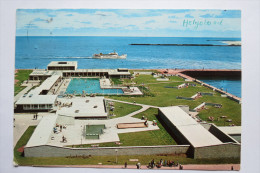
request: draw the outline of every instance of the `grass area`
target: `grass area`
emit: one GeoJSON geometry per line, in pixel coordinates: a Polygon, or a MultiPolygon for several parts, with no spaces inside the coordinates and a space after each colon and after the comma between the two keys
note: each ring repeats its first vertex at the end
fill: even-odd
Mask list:
{"type": "Polygon", "coordinates": [[[17,143],[14,149],[14,159],[19,165],[23,163],[27,163],[28,159],[28,158],[23,157],[22,153],[17,151],[20,147],[25,146],[33,133],[36,127],[37,126],[29,126],[28,128],[17,143]]]}
{"type": "Polygon", "coordinates": [[[25,161],[27,162],[22,162],[18,165],[24,166],[31,165],[98,165],[96,164],[101,163],[104,165],[122,165],[126,162],[130,165],[136,165],[137,162],[130,162],[129,159],[138,159],[142,166],[143,165],[148,165],[149,161],[150,163],[152,159],[155,159],[155,162],[159,162],[160,159],[177,161],[181,164],[183,165],[188,164],[229,164],[238,164],[240,163],[240,159],[196,159],[188,158],[185,156],[170,155],[166,156],[152,155],[133,155],[129,156],[118,156],[118,163],[116,163],[116,156],[100,156],[82,157],[72,158],[67,157],[62,157],[40,158],[22,158],[27,160],[25,161]]]}
{"type": "Polygon", "coordinates": [[[161,130],[156,130],[140,132],[128,133],[119,134],[120,141],[122,144],[122,146],[145,146],[164,145],[175,145],[177,144],[172,137],[167,131],[164,127],[160,122],[157,117],[158,111],[158,109],[153,108],[149,108],[149,109],[145,111],[134,116],[136,118],[140,118],[141,120],[142,116],[143,116],[147,117],[149,121],[156,120],[160,129],[161,130]]]}
{"type": "Polygon", "coordinates": [[[112,80],[114,86],[115,85],[122,84],[123,83],[121,79],[119,78],[111,77],[113,78],[109,78],[112,80]]]}
{"type": "Polygon", "coordinates": [[[110,116],[110,118],[116,118],[124,116],[136,111],[142,108],[141,106],[128,104],[118,102],[114,102],[114,111],[110,111],[109,109],[109,114],[113,114],[112,113],[116,116],[110,116]]]}
{"type": "Polygon", "coordinates": [[[212,121],[208,121],[208,116],[213,116],[215,119],[214,123],[219,126],[228,125],[228,124],[224,122],[224,119],[217,121],[217,117],[223,116],[224,115],[228,117],[228,119],[232,119],[232,124],[241,125],[241,105],[236,102],[229,99],[223,97],[218,93],[210,89],[200,85],[194,82],[189,82],[197,85],[195,87],[191,86],[187,88],[178,89],[170,88],[164,88],[167,86],[175,86],[179,85],[183,83],[183,79],[176,76],[172,77],[171,78],[170,82],[165,83],[161,82],[155,81],[156,79],[151,76],[147,75],[141,75],[133,80],[139,84],[143,83],[149,89],[152,94],[150,96],[146,95],[141,97],[136,97],[114,96],[109,96],[109,98],[125,101],[138,103],[156,106],[161,106],[161,107],[177,105],[188,105],[192,109],[193,109],[203,102],[206,102],[222,104],[222,108],[209,107],[209,109],[203,110],[198,114],[201,119],[212,123],[212,121]],[[190,100],[176,99],[177,96],[190,97],[198,92],[210,92],[215,94],[212,96],[204,96],[196,100],[190,100]],[[155,82],[157,84],[148,84],[155,82]]]}
{"type": "Polygon", "coordinates": [[[177,161],[182,164],[218,164],[231,163],[235,164],[235,163],[239,164],[241,159],[194,159],[186,157],[186,155],[135,155],[127,156],[129,155],[118,156],[118,163],[115,163],[116,159],[116,156],[102,156],[80,157],[52,157],[48,158],[44,157],[38,158],[27,157],[23,157],[20,152],[17,151],[17,149],[23,146],[27,143],[35,128],[35,126],[30,126],[23,135],[18,142],[14,150],[14,159],[20,166],[41,165],[96,165],[101,162],[104,165],[123,165],[126,161],[130,165],[135,165],[137,162],[129,162],[129,159],[138,159],[142,165],[147,165],[153,158],[157,163],[161,159],[166,160],[170,160],[177,161]]]}
{"type": "Polygon", "coordinates": [[[15,84],[14,85],[14,95],[16,95],[26,87],[19,86],[21,85],[23,81],[27,80],[29,78],[29,74],[32,73],[33,70],[18,70],[18,72],[14,75],[16,75],[15,78],[16,80],[20,80],[15,84]]]}

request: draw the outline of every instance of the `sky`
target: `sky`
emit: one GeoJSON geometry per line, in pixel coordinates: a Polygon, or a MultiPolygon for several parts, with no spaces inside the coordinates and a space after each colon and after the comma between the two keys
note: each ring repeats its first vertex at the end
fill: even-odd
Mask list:
{"type": "Polygon", "coordinates": [[[190,10],[170,9],[166,10],[154,9],[17,9],[16,16],[16,35],[19,36],[105,36],[156,37],[236,37],[241,38],[241,10],[190,10]]]}

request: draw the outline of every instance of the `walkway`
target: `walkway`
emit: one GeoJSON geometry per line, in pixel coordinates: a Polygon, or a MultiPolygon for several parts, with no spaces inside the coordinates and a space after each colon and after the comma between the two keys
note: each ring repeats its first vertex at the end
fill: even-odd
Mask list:
{"type": "Polygon", "coordinates": [[[33,86],[34,85],[30,85],[28,86],[20,92],[14,97],[14,103],[22,96],[30,90],[33,86]]]}
{"type": "MultiPolygon", "coordinates": [[[[202,164],[196,164],[198,165],[192,164],[194,165],[181,165],[183,166],[183,170],[202,170],[206,171],[206,170],[210,171],[214,170],[218,171],[231,170],[232,165],[233,166],[233,170],[236,171],[240,170],[240,164],[212,164],[208,165],[202,164]]],[[[125,169],[124,166],[125,165],[69,165],[69,167],[80,168],[98,168],[115,169],[125,169]]],[[[161,168],[155,168],[152,170],[161,170],[159,169],[166,170],[177,170],[180,168],[178,167],[163,167],[161,168]]],[[[43,167],[64,167],[64,165],[46,165],[43,167]]],[[[129,165],[128,164],[127,169],[137,169],[135,165],[129,165]]],[[[141,169],[148,169],[146,165],[141,165],[141,169]]],[[[38,165],[40,166],[42,167],[42,165],[38,165]]],[[[36,166],[38,166],[37,165],[33,165],[36,166]]]]}
{"type": "Polygon", "coordinates": [[[145,106],[149,108],[151,107],[152,108],[160,108],[157,106],[147,105],[143,104],[135,103],[123,101],[111,99],[107,99],[105,100],[111,101],[123,103],[129,104],[136,105],[140,106],[145,107],[145,106]]]}

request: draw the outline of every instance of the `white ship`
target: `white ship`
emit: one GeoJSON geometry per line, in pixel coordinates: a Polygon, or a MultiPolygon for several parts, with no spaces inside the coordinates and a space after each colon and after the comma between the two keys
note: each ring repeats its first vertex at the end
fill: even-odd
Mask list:
{"type": "Polygon", "coordinates": [[[126,59],[127,55],[128,54],[118,55],[118,53],[114,52],[111,53],[107,54],[99,53],[100,54],[95,54],[94,53],[93,58],[102,59],[126,59]]]}

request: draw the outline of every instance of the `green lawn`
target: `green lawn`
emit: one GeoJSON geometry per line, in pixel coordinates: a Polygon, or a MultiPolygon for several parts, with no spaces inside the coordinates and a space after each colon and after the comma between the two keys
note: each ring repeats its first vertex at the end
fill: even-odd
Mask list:
{"type": "Polygon", "coordinates": [[[15,79],[18,80],[19,80],[14,86],[14,95],[16,95],[26,87],[19,86],[21,85],[23,81],[27,80],[29,78],[29,74],[32,73],[33,70],[18,70],[18,72],[14,75],[16,75],[15,79]]]}
{"type": "Polygon", "coordinates": [[[118,102],[114,102],[114,109],[113,113],[112,111],[109,111],[109,114],[113,114],[112,113],[116,116],[110,116],[110,118],[116,118],[124,116],[136,111],[142,108],[141,106],[128,104],[118,102]]]}
{"type": "Polygon", "coordinates": [[[172,137],[167,131],[163,125],[162,125],[158,119],[158,109],[153,108],[149,108],[149,109],[134,116],[133,117],[141,119],[143,115],[144,116],[147,117],[149,121],[157,120],[157,124],[160,129],[161,130],[155,130],[142,132],[128,133],[123,134],[119,134],[120,140],[123,144],[123,146],[125,142],[128,146],[133,146],[137,145],[138,146],[143,146],[164,145],[177,145],[177,144],[172,137]]]}
{"type": "Polygon", "coordinates": [[[15,148],[14,149],[14,159],[20,166],[41,165],[98,165],[96,164],[101,163],[104,165],[122,165],[126,162],[130,165],[134,165],[137,163],[135,162],[129,162],[129,159],[138,159],[141,164],[144,165],[148,165],[148,164],[153,158],[157,163],[160,159],[167,160],[172,160],[177,161],[182,164],[212,164],[217,163],[215,164],[230,163],[240,163],[240,159],[194,159],[186,157],[186,155],[144,155],[118,156],[118,163],[115,163],[116,157],[114,156],[102,156],[80,157],[73,158],[67,157],[60,157],[40,158],[24,157],[16,150],[19,148],[23,146],[27,143],[35,128],[35,126],[30,126],[26,131],[18,142],[15,148]]]}
{"type": "Polygon", "coordinates": [[[123,83],[121,79],[119,78],[113,78],[115,77],[111,78],[111,79],[113,83],[113,85],[123,84],[121,83],[123,83]]]}
{"type": "Polygon", "coordinates": [[[177,86],[185,82],[177,82],[183,80],[183,79],[175,76],[170,78],[172,78],[169,83],[165,83],[156,81],[157,84],[148,84],[155,82],[155,78],[151,76],[147,75],[141,75],[133,80],[139,84],[144,83],[149,89],[152,94],[151,96],[135,97],[117,96],[109,96],[109,98],[125,101],[132,102],[140,103],[150,105],[163,107],[167,106],[180,105],[188,105],[192,109],[193,109],[203,102],[217,103],[223,105],[222,108],[218,108],[210,107],[206,110],[202,110],[199,114],[199,117],[207,122],[209,116],[213,116],[215,119],[214,124],[222,126],[228,123],[224,123],[224,119],[217,121],[217,117],[224,115],[228,117],[228,119],[232,119],[232,124],[241,125],[241,105],[236,102],[229,99],[223,97],[218,93],[211,90],[194,82],[189,82],[197,85],[195,87],[191,86],[187,88],[178,89],[172,88],[164,88],[167,86],[177,86]],[[190,100],[176,99],[177,96],[190,97],[198,92],[212,92],[215,94],[212,96],[204,96],[196,100],[190,100]]]}
{"type": "Polygon", "coordinates": [[[23,146],[25,146],[30,138],[36,127],[37,126],[30,126],[25,132],[17,143],[14,149],[14,159],[19,165],[25,163],[27,163],[28,160],[29,159],[22,156],[22,153],[19,152],[16,150],[23,146]]]}

